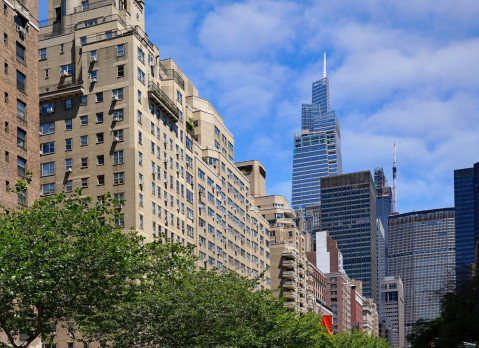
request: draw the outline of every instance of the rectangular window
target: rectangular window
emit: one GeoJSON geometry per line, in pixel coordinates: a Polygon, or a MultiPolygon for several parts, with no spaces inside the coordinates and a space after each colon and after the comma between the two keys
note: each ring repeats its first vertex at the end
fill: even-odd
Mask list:
{"type": "Polygon", "coordinates": [[[17,89],[23,92],[25,92],[26,84],[26,76],[19,71],[17,69],[17,76],[16,74],[17,80],[17,89]]]}
{"type": "Polygon", "coordinates": [[[124,130],[122,129],[120,130],[114,130],[113,133],[114,141],[121,142],[124,140],[124,130]]]}
{"type": "Polygon", "coordinates": [[[104,141],[104,133],[97,133],[96,136],[96,143],[99,144],[103,143],[104,141]]]}
{"type": "Polygon", "coordinates": [[[138,90],[138,101],[141,105],[142,101],[142,94],[140,90],[138,90]]]}
{"type": "Polygon", "coordinates": [[[122,150],[118,151],[115,151],[114,154],[114,165],[123,164],[124,162],[124,151],[122,150]]]}
{"type": "Polygon", "coordinates": [[[87,188],[88,186],[88,180],[89,182],[88,178],[81,178],[81,187],[83,188],[87,188]]]}
{"type": "Polygon", "coordinates": [[[71,151],[72,149],[72,140],[70,137],[69,139],[65,139],[65,147],[66,147],[65,151],[71,151]]]}
{"type": "Polygon", "coordinates": [[[124,117],[123,113],[123,109],[118,109],[113,111],[113,121],[123,121],[123,117],[124,117]]]}
{"type": "Polygon", "coordinates": [[[99,103],[103,102],[103,92],[100,92],[96,93],[96,102],[99,103]]]}
{"type": "Polygon", "coordinates": [[[104,119],[103,117],[103,113],[101,112],[99,113],[97,113],[96,116],[96,123],[99,124],[103,123],[104,119]]]}
{"type": "Polygon", "coordinates": [[[143,84],[145,84],[145,74],[139,67],[138,69],[138,80],[143,84]]]}
{"type": "Polygon", "coordinates": [[[26,118],[26,104],[20,100],[18,98],[17,100],[17,117],[23,120],[27,119],[26,118]]]}
{"type": "Polygon", "coordinates": [[[118,173],[114,173],[114,184],[116,185],[123,184],[124,182],[124,172],[120,172],[118,173]]]}
{"type": "Polygon", "coordinates": [[[19,128],[17,128],[17,145],[22,148],[25,149],[26,149],[26,131],[23,130],[19,128]]]}
{"type": "Polygon", "coordinates": [[[42,135],[53,134],[55,131],[55,123],[53,122],[49,123],[44,123],[40,125],[40,135],[42,135]]]}
{"type": "Polygon", "coordinates": [[[44,143],[40,145],[40,154],[43,155],[53,154],[55,151],[55,142],[47,142],[49,143],[44,143]]]}
{"type": "Polygon", "coordinates": [[[83,11],[87,11],[89,8],[89,1],[83,1],[82,4],[82,9],[83,11]]]}
{"type": "Polygon", "coordinates": [[[64,44],[60,44],[60,54],[63,54],[64,52],[64,44]]]}
{"type": "Polygon", "coordinates": [[[145,55],[143,51],[139,48],[137,48],[137,56],[138,60],[144,64],[145,60],[145,55]]]}
{"type": "Polygon", "coordinates": [[[88,145],[88,137],[86,134],[85,136],[81,136],[81,146],[85,146],[88,145]]]}
{"type": "Polygon", "coordinates": [[[65,162],[65,168],[66,172],[71,172],[72,170],[72,159],[70,158],[71,159],[66,159],[65,162]]]}
{"type": "Polygon", "coordinates": [[[74,65],[72,64],[67,64],[69,65],[65,65],[61,66],[60,70],[61,76],[66,77],[66,76],[70,76],[74,74],[74,65]]]}
{"type": "Polygon", "coordinates": [[[125,76],[125,72],[124,65],[120,65],[118,66],[117,67],[117,77],[120,78],[125,76]]]}
{"type": "Polygon", "coordinates": [[[112,92],[112,98],[115,100],[123,100],[123,88],[119,88],[121,89],[114,89],[112,92]]]}
{"type": "Polygon", "coordinates": [[[41,176],[46,176],[55,175],[55,162],[48,162],[46,163],[42,163],[41,166],[41,176]]]}
{"type": "Polygon", "coordinates": [[[117,45],[117,55],[118,57],[123,56],[124,56],[125,51],[123,50],[125,49],[124,44],[119,44],[121,45],[117,45]]]}
{"type": "Polygon", "coordinates": [[[97,61],[97,56],[98,58],[97,51],[98,50],[93,50],[91,51],[90,52],[90,62],[93,63],[97,61]]]}
{"type": "Polygon", "coordinates": [[[97,185],[100,186],[104,185],[105,183],[104,175],[100,175],[98,176],[97,177],[97,185]]]}
{"type": "Polygon", "coordinates": [[[51,183],[49,184],[45,184],[41,185],[41,195],[44,196],[51,195],[55,194],[55,183],[51,183]]]}
{"type": "Polygon", "coordinates": [[[72,108],[72,100],[70,99],[66,99],[65,102],[65,110],[71,110],[72,108]]]}
{"type": "Polygon", "coordinates": [[[88,116],[80,116],[80,125],[83,126],[87,126],[88,124],[88,116]]]}
{"type": "Polygon", "coordinates": [[[66,119],[65,122],[65,130],[67,131],[71,131],[72,129],[72,119],[66,119]]]}
{"type": "Polygon", "coordinates": [[[72,192],[73,190],[73,181],[71,180],[67,180],[69,181],[66,181],[65,187],[65,191],[68,192],[72,192]]]}
{"type": "Polygon", "coordinates": [[[19,176],[25,177],[26,173],[26,160],[21,157],[17,157],[17,172],[19,176]]]}
{"type": "Polygon", "coordinates": [[[177,100],[181,105],[182,103],[182,93],[181,95],[180,91],[177,90],[177,100]]]}
{"type": "Polygon", "coordinates": [[[80,105],[83,106],[87,105],[88,99],[89,98],[85,95],[86,96],[81,96],[80,101],[80,105]]]}
{"type": "Polygon", "coordinates": [[[97,165],[100,166],[104,165],[104,155],[98,155],[97,158],[97,165]]]}
{"type": "Polygon", "coordinates": [[[39,49],[39,60],[43,60],[47,59],[47,53],[46,48],[41,48],[43,49],[39,49]]]}
{"type": "MultiPolygon", "coordinates": [[[[16,43],[16,59],[21,63],[25,65],[25,53],[26,51],[24,46],[17,42],[16,43]]],[[[46,57],[46,49],[45,51],[45,59],[46,57]]]]}

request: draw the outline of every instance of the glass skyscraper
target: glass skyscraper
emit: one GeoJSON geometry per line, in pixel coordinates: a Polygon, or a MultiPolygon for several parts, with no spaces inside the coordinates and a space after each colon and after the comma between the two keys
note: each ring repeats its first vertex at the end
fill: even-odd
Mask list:
{"type": "Polygon", "coordinates": [[[385,259],[386,257],[385,275],[388,275],[388,264],[387,260],[388,254],[388,222],[387,217],[392,214],[393,210],[392,203],[392,192],[391,187],[387,186],[387,180],[383,168],[379,167],[374,170],[374,176],[376,191],[376,213],[377,217],[381,222],[384,229],[385,247],[385,259]]]}
{"type": "Polygon", "coordinates": [[[478,240],[479,228],[479,162],[472,168],[459,169],[454,171],[454,189],[456,218],[455,222],[456,234],[456,271],[457,283],[460,284],[468,279],[471,273],[471,266],[474,262],[475,258],[475,246],[478,240]]]}
{"type": "Polygon", "coordinates": [[[312,84],[312,104],[302,104],[302,113],[301,132],[294,135],[293,169],[292,186],[292,208],[297,211],[311,205],[320,203],[320,177],[341,174],[342,169],[340,129],[335,111],[330,111],[329,81],[326,75],[326,60],[324,66],[323,78],[312,84]]]}

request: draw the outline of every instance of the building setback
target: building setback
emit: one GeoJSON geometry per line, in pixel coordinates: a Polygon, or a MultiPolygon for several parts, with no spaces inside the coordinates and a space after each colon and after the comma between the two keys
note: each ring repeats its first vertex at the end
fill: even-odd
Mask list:
{"type": "Polygon", "coordinates": [[[405,328],[404,333],[405,337],[410,333],[415,322],[419,319],[434,319],[440,314],[440,296],[455,287],[455,217],[454,208],[439,209],[420,211],[388,216],[389,232],[389,273],[401,278],[404,286],[404,298],[405,328]]]}
{"type": "Polygon", "coordinates": [[[344,268],[349,277],[363,281],[363,296],[372,298],[377,302],[378,289],[377,280],[377,260],[376,207],[374,183],[370,171],[365,171],[321,178],[321,230],[328,231],[330,235],[337,243],[344,257],[344,268]]]}
{"type": "Polygon", "coordinates": [[[2,1],[2,12],[0,12],[0,31],[3,35],[0,46],[0,185],[2,192],[0,196],[0,204],[7,207],[11,208],[17,205],[31,205],[39,196],[39,147],[38,86],[38,1],[30,0],[14,0],[10,1],[2,1]],[[17,180],[25,177],[27,171],[33,172],[32,181],[28,186],[26,194],[5,193],[9,188],[13,188],[17,180]]]}

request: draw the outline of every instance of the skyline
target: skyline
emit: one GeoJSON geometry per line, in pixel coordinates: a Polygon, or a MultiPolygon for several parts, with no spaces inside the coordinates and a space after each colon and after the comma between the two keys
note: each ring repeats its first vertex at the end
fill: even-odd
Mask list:
{"type": "MultiPolygon", "coordinates": [[[[384,167],[390,186],[392,182],[393,142],[398,145],[398,212],[453,206],[453,170],[468,167],[479,160],[473,150],[479,148],[479,123],[474,116],[479,112],[479,68],[475,63],[479,57],[478,24],[474,21],[479,11],[479,4],[464,0],[465,7],[442,1],[403,2],[398,4],[357,3],[350,1],[340,3],[276,1],[211,1],[198,3],[191,0],[178,3],[162,1],[146,3],[147,32],[151,40],[159,47],[161,58],[173,58],[203,94],[199,96],[209,99],[222,116],[236,138],[236,162],[258,158],[267,170],[267,194],[283,194],[291,202],[291,178],[293,134],[300,131],[301,104],[310,101],[311,84],[322,77],[324,50],[328,56],[328,76],[330,80],[331,100],[341,125],[344,173],[384,167]]],[[[40,19],[47,18],[47,0],[40,0],[40,19]]]]}

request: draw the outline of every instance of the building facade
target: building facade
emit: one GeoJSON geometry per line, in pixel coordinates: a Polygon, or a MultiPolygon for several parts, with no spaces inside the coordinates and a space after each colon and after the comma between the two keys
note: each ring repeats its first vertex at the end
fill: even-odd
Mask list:
{"type": "Polygon", "coordinates": [[[378,270],[377,261],[376,209],[374,182],[369,171],[353,173],[321,178],[321,230],[328,231],[330,235],[337,243],[344,257],[344,268],[349,277],[363,281],[363,296],[372,298],[377,302],[377,274],[378,270]]]}
{"type": "Polygon", "coordinates": [[[13,0],[11,1],[2,1],[2,11],[0,15],[0,30],[3,36],[0,46],[0,58],[1,62],[0,79],[0,183],[2,190],[0,197],[0,204],[9,208],[19,205],[30,205],[39,197],[40,186],[39,169],[39,138],[38,131],[39,127],[38,106],[38,36],[39,32],[38,9],[38,1],[32,0],[13,0]],[[9,189],[14,187],[17,180],[25,177],[28,172],[32,172],[32,181],[25,194],[8,193],[9,189]]]}
{"type": "Polygon", "coordinates": [[[363,331],[373,335],[379,336],[379,318],[378,307],[376,303],[373,299],[369,298],[363,298],[363,331]]]}
{"type": "Polygon", "coordinates": [[[404,323],[405,327],[404,336],[409,335],[414,324],[418,319],[435,319],[440,312],[440,299],[443,294],[454,289],[455,285],[455,217],[454,208],[439,209],[420,211],[388,216],[389,230],[389,273],[401,278],[404,286],[404,310],[405,316],[404,323]]]}
{"type": "Polygon", "coordinates": [[[385,273],[388,274],[388,268],[387,258],[388,252],[387,248],[388,232],[388,228],[387,217],[393,213],[392,194],[392,189],[387,184],[387,179],[384,172],[383,168],[379,167],[374,169],[374,177],[376,192],[376,217],[380,220],[384,230],[384,234],[386,250],[385,249],[386,264],[385,273]]]}
{"type": "Polygon", "coordinates": [[[460,284],[469,279],[471,272],[471,266],[473,265],[475,256],[475,246],[478,241],[479,231],[479,161],[471,168],[460,169],[454,171],[454,186],[455,208],[455,223],[456,263],[456,271],[457,283],[460,284]]]}
{"type": "Polygon", "coordinates": [[[388,326],[389,331],[388,340],[392,346],[400,348],[404,347],[405,338],[404,331],[404,291],[403,284],[399,276],[388,276],[383,279],[380,290],[381,302],[380,314],[388,326]]]}
{"type": "Polygon", "coordinates": [[[234,163],[234,137],[224,124],[223,119],[208,101],[198,96],[198,91],[171,59],[159,60],[159,49],[149,40],[144,30],[145,9],[143,1],[130,0],[112,1],[107,0],[73,1],[49,0],[49,19],[41,29],[39,66],[41,114],[41,186],[43,195],[82,188],[84,194],[99,198],[109,191],[116,199],[125,199],[125,203],[117,206],[116,222],[125,229],[133,226],[149,241],[164,237],[185,244],[195,244],[200,267],[231,268],[243,275],[256,275],[265,271],[261,286],[269,288],[269,224],[253,207],[248,180],[234,163]]]}
{"type": "Polygon", "coordinates": [[[326,61],[325,59],[323,78],[313,83],[312,88],[312,104],[302,104],[302,113],[301,132],[294,135],[293,167],[292,184],[292,208],[297,211],[311,205],[320,203],[320,178],[324,176],[342,174],[341,140],[339,123],[337,119],[335,111],[330,110],[329,81],[326,75],[326,61]]]}

